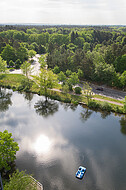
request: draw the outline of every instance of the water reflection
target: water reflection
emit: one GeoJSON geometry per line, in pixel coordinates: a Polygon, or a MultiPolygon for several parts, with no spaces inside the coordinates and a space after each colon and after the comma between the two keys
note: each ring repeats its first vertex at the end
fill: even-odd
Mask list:
{"type": "Polygon", "coordinates": [[[81,121],[85,122],[86,121],[89,119],[93,112],[94,111],[92,111],[87,108],[83,109],[83,110],[80,114],[81,118],[80,116],[81,121]]]}
{"type": "Polygon", "coordinates": [[[119,120],[121,127],[121,131],[125,136],[126,134],[126,116],[125,116],[123,117],[122,117],[120,121],[119,120]]]}
{"type": "Polygon", "coordinates": [[[100,111],[101,115],[102,118],[104,119],[108,118],[106,117],[108,116],[112,113],[110,112],[104,111],[100,111]]]}
{"type": "Polygon", "coordinates": [[[9,92],[5,89],[1,89],[1,86],[0,89],[0,112],[4,112],[8,110],[10,105],[12,105],[12,103],[11,99],[12,93],[9,92]]]}
{"type": "Polygon", "coordinates": [[[33,145],[33,149],[34,149],[36,153],[37,151],[37,154],[41,154],[40,153],[44,154],[49,152],[50,151],[52,142],[51,141],[47,136],[42,134],[43,135],[38,136],[38,137],[33,145]]]}
{"type": "Polygon", "coordinates": [[[61,105],[63,106],[64,110],[68,111],[66,110],[71,109],[73,111],[75,111],[78,105],[77,105],[70,103],[64,103],[60,102],[61,105]]]}
{"type": "Polygon", "coordinates": [[[40,115],[41,116],[48,117],[49,115],[53,115],[54,113],[58,111],[59,106],[57,102],[52,100],[39,100],[35,103],[34,107],[36,111],[36,113],[40,115]]]}
{"type": "Polygon", "coordinates": [[[94,189],[101,190],[118,189],[125,190],[126,183],[125,179],[126,173],[124,169],[126,166],[126,136],[122,135],[120,131],[120,124],[123,128],[125,125],[125,118],[118,117],[111,114],[105,119],[101,118],[101,113],[92,111],[90,109],[79,106],[71,110],[71,104],[61,104],[56,101],[50,101],[52,100],[45,101],[44,98],[40,100],[40,96],[34,95],[34,96],[31,102],[31,106],[29,109],[27,102],[21,94],[14,92],[12,97],[13,105],[6,113],[1,113],[5,116],[0,118],[0,124],[1,130],[8,129],[9,132],[12,132],[13,136],[18,143],[20,148],[19,152],[17,154],[17,158],[16,163],[19,170],[26,170],[30,173],[33,173],[34,177],[44,185],[44,189],[53,190],[80,190],[84,189],[87,190],[94,189]],[[80,181],[75,178],[75,173],[80,165],[87,167],[87,172],[84,179],[80,181]],[[45,116],[40,118],[39,114],[45,116]],[[52,117],[48,117],[51,113],[52,117]]]}

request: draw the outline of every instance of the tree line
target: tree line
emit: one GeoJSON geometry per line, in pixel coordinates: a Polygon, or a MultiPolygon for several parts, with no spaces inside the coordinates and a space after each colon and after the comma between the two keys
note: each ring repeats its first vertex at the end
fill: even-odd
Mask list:
{"type": "Polygon", "coordinates": [[[57,74],[63,72],[67,77],[66,71],[68,70],[77,74],[78,70],[82,72],[80,79],[85,80],[94,81],[98,83],[105,84],[115,87],[125,89],[126,87],[126,27],[110,26],[61,26],[54,26],[56,27],[48,26],[0,26],[0,54],[3,60],[7,62],[8,67],[14,67],[18,68],[29,58],[33,51],[39,54],[47,53],[47,62],[48,68],[52,69],[57,74]]]}

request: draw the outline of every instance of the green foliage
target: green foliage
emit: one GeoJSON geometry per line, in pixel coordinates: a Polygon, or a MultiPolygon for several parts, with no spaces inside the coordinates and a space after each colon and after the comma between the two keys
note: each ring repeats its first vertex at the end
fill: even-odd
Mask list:
{"type": "Polygon", "coordinates": [[[33,84],[33,81],[32,81],[28,78],[24,79],[22,79],[21,84],[18,88],[19,91],[23,91],[21,90],[25,91],[29,91],[31,88],[33,84]]]}
{"type": "Polygon", "coordinates": [[[126,97],[125,95],[124,107],[124,110],[126,114],[126,97]]]}
{"type": "Polygon", "coordinates": [[[76,94],[81,94],[82,92],[80,91],[82,91],[81,87],[75,87],[75,89],[74,89],[76,94]]]}
{"type": "Polygon", "coordinates": [[[18,69],[20,68],[21,64],[21,63],[20,59],[17,59],[15,63],[15,68],[18,69]]]}
{"type": "Polygon", "coordinates": [[[23,73],[27,78],[29,74],[30,75],[32,70],[31,65],[29,62],[25,61],[21,66],[21,69],[23,73]]]}
{"type": "Polygon", "coordinates": [[[22,46],[21,46],[17,49],[16,53],[17,57],[17,59],[20,59],[21,63],[22,63],[28,59],[28,52],[26,48],[22,46]]]}
{"type": "Polygon", "coordinates": [[[31,58],[35,56],[36,55],[36,51],[32,50],[29,50],[28,53],[29,57],[31,58]]]}
{"type": "Polygon", "coordinates": [[[60,73],[58,75],[58,80],[62,82],[65,82],[66,80],[66,76],[61,70],[60,73]]]}
{"type": "MultiPolygon", "coordinates": [[[[69,26],[64,28],[60,26],[49,28],[51,27],[36,26],[33,28],[30,26],[21,27],[17,26],[1,26],[0,39],[0,52],[3,59],[7,61],[7,65],[11,59],[14,63],[18,58],[22,63],[28,59],[28,50],[33,50],[40,54],[48,52],[47,61],[48,68],[54,69],[55,73],[55,66],[58,66],[60,71],[65,73],[68,69],[73,72],[77,72],[79,68],[83,72],[83,76],[78,75],[79,79],[83,80],[85,79],[100,82],[107,84],[111,86],[115,86],[119,88],[125,88],[125,82],[124,75],[122,75],[126,69],[126,39],[125,35],[126,27],[97,26],[87,27],[73,27],[69,26]]],[[[20,63],[15,65],[16,68],[20,68],[20,63]]],[[[67,77],[71,75],[66,73],[67,77]]]]}
{"type": "Polygon", "coordinates": [[[43,56],[42,54],[39,58],[39,61],[41,68],[45,68],[47,64],[46,63],[46,57],[47,55],[45,53],[43,56]]]}
{"type": "Polygon", "coordinates": [[[117,57],[114,63],[115,68],[117,72],[123,73],[126,69],[126,54],[123,55],[118,57],[117,57]]]}
{"type": "Polygon", "coordinates": [[[79,68],[77,73],[78,75],[79,80],[80,79],[82,79],[84,74],[83,75],[83,71],[80,69],[79,68]]]}
{"type": "Polygon", "coordinates": [[[55,66],[53,70],[54,73],[56,74],[60,73],[60,70],[58,66],[55,66]]]}
{"type": "Polygon", "coordinates": [[[34,182],[32,177],[29,175],[25,173],[27,172],[23,171],[19,172],[19,170],[18,170],[12,174],[12,177],[10,174],[9,178],[9,182],[5,184],[4,189],[5,190],[37,190],[37,187],[36,182],[34,182]]]}
{"type": "Polygon", "coordinates": [[[47,90],[48,88],[52,89],[53,88],[58,84],[57,75],[52,72],[51,70],[41,69],[41,73],[39,74],[40,75],[33,78],[35,79],[37,84],[40,86],[41,90],[45,89],[44,90],[44,93],[46,97],[47,95],[47,90]]]}
{"type": "Polygon", "coordinates": [[[18,145],[15,141],[14,143],[14,138],[13,140],[12,135],[10,132],[9,134],[7,130],[3,131],[5,132],[0,132],[0,170],[4,168],[5,170],[9,170],[11,169],[10,167],[10,163],[12,163],[16,158],[16,153],[19,149],[18,145]]]}
{"type": "Polygon", "coordinates": [[[122,85],[124,89],[126,86],[126,71],[124,71],[120,77],[120,82],[122,85]]]}
{"type": "Polygon", "coordinates": [[[7,61],[7,63],[8,65],[10,60],[15,61],[16,59],[16,55],[15,50],[12,46],[8,45],[6,45],[4,49],[1,53],[2,58],[7,61]]]}
{"type": "Polygon", "coordinates": [[[68,84],[64,84],[62,87],[62,90],[64,93],[68,93],[69,91],[69,85],[68,84]]]}
{"type": "Polygon", "coordinates": [[[71,74],[72,73],[71,70],[67,69],[66,71],[66,75],[68,78],[71,74]]]}
{"type": "Polygon", "coordinates": [[[77,73],[73,72],[69,77],[68,82],[68,84],[73,85],[75,85],[79,83],[79,81],[77,73]]]}
{"type": "Polygon", "coordinates": [[[14,63],[11,59],[9,62],[9,67],[13,67],[14,65],[14,63]]]}
{"type": "Polygon", "coordinates": [[[0,73],[5,73],[5,72],[7,68],[7,66],[6,61],[3,60],[1,56],[0,57],[0,73]]]}
{"type": "Polygon", "coordinates": [[[92,89],[86,81],[83,86],[83,93],[84,95],[87,99],[88,105],[90,100],[91,100],[92,96],[92,89]]]}
{"type": "Polygon", "coordinates": [[[101,62],[95,66],[94,80],[98,81],[102,81],[106,83],[111,84],[112,81],[116,73],[115,74],[115,70],[113,66],[114,65],[111,65],[104,63],[101,62]]]}

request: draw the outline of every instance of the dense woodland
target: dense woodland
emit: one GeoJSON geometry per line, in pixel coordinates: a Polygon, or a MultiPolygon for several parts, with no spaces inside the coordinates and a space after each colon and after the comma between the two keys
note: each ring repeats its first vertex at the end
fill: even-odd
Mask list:
{"type": "Polygon", "coordinates": [[[28,59],[28,51],[33,50],[39,54],[43,54],[47,53],[47,60],[48,68],[53,69],[53,72],[57,74],[62,72],[67,76],[72,73],[78,73],[79,79],[91,81],[96,82],[102,84],[106,84],[117,88],[126,89],[126,27],[118,26],[47,26],[13,25],[15,26],[7,25],[0,25],[0,55],[2,59],[6,61],[8,66],[13,66],[19,69],[23,62],[28,59]]]}

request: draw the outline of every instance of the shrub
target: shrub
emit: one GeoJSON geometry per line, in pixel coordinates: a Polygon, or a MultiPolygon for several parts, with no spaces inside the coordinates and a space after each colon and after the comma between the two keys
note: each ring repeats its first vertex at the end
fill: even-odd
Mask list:
{"type": "Polygon", "coordinates": [[[88,104],[89,108],[97,109],[100,108],[100,104],[98,102],[94,101],[90,101],[88,104]]]}
{"type": "Polygon", "coordinates": [[[107,102],[102,102],[100,107],[101,107],[102,110],[106,110],[106,111],[110,112],[112,109],[111,105],[107,102]]]}
{"type": "Polygon", "coordinates": [[[75,93],[77,94],[81,94],[82,92],[80,91],[82,91],[81,87],[75,87],[75,93]]]}

